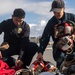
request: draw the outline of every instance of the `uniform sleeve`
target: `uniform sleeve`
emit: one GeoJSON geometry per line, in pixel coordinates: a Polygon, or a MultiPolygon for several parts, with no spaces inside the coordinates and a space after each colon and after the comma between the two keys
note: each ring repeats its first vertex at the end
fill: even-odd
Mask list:
{"type": "Polygon", "coordinates": [[[49,21],[46,26],[43,33],[41,38],[40,41],[40,45],[38,50],[38,54],[40,51],[43,55],[43,51],[44,52],[46,47],[49,42],[51,33],[51,26],[49,25],[51,25],[50,21],[49,21]]]}

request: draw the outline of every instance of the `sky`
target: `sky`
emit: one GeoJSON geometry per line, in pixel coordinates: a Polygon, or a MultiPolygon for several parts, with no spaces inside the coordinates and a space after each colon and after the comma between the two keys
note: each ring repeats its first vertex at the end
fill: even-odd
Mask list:
{"type": "MultiPolygon", "coordinates": [[[[22,8],[26,13],[26,16],[24,20],[29,24],[30,28],[30,37],[34,37],[41,36],[46,25],[48,21],[53,15],[53,14],[54,13],[50,12],[51,6],[51,4],[53,0],[0,0],[0,22],[2,22],[4,20],[11,18],[13,13],[14,9],[18,8],[22,8]]],[[[65,4],[65,11],[71,13],[75,13],[75,0],[64,0],[65,4]]],[[[3,37],[3,35],[0,36],[1,37],[3,37]]]]}

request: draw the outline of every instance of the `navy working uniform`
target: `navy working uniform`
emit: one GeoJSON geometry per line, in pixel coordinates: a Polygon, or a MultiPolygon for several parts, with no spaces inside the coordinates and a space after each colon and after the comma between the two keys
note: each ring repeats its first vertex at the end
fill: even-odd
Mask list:
{"type": "Polygon", "coordinates": [[[40,51],[43,55],[43,51],[44,52],[47,45],[49,41],[51,36],[52,36],[52,38],[54,42],[53,47],[52,45],[53,51],[53,56],[54,60],[58,63],[57,64],[58,69],[64,59],[64,55],[63,57],[64,54],[61,50],[56,48],[56,45],[58,41],[58,38],[55,38],[54,30],[54,26],[57,24],[63,23],[64,22],[70,20],[74,22],[75,22],[75,15],[70,13],[65,13],[64,11],[64,14],[62,18],[60,19],[56,19],[56,17],[54,16],[49,20],[45,28],[42,36],[40,40],[40,46],[38,50],[38,54],[40,51]]]}
{"type": "MultiPolygon", "coordinates": [[[[20,54],[20,50],[22,50],[24,52],[21,59],[22,60],[24,64],[23,67],[26,67],[24,66],[29,65],[33,57],[37,51],[38,46],[36,45],[38,44],[29,41],[30,28],[28,24],[25,22],[24,21],[21,25],[17,26],[14,24],[12,19],[7,19],[9,20],[4,20],[4,21],[0,23],[0,35],[3,31],[4,33],[4,37],[3,42],[7,42],[9,44],[9,48],[6,50],[2,51],[2,55],[3,57],[7,57],[7,58],[13,55],[20,54]]],[[[12,64],[10,65],[14,66],[12,64]]],[[[9,62],[11,63],[13,62],[9,62]]]]}

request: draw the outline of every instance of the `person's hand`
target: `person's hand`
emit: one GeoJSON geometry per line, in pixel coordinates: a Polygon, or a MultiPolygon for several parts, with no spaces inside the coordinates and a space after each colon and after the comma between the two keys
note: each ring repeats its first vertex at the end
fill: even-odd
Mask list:
{"type": "Polygon", "coordinates": [[[7,42],[3,42],[0,47],[1,50],[5,50],[9,48],[9,44],[7,42]]]}
{"type": "Polygon", "coordinates": [[[2,48],[7,49],[9,48],[9,44],[6,44],[2,46],[2,48]]]}
{"type": "Polygon", "coordinates": [[[37,60],[43,60],[43,56],[42,53],[38,53],[37,58],[37,60]]]}
{"type": "Polygon", "coordinates": [[[18,61],[17,59],[15,64],[17,67],[21,67],[23,64],[22,60],[18,59],[18,61]]]}
{"type": "Polygon", "coordinates": [[[0,59],[2,59],[2,54],[0,50],[0,59]]]}

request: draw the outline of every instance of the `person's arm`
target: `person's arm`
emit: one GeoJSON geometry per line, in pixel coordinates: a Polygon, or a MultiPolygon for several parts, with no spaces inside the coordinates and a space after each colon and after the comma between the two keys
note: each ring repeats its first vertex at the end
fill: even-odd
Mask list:
{"type": "Polygon", "coordinates": [[[44,57],[42,56],[49,42],[51,36],[53,40],[54,36],[54,25],[57,24],[58,21],[57,20],[54,15],[48,22],[44,30],[44,31],[40,40],[40,44],[38,50],[37,60],[38,59],[42,58],[41,59],[44,57]]]}
{"type": "Polygon", "coordinates": [[[46,47],[48,44],[50,39],[51,31],[52,30],[50,25],[51,25],[50,21],[49,21],[46,26],[43,33],[41,38],[40,41],[40,47],[39,45],[38,53],[42,52],[40,53],[44,54],[42,53],[44,52],[46,47]]]}
{"type": "Polygon", "coordinates": [[[9,46],[8,42],[3,42],[0,46],[0,51],[5,50],[9,48],[9,46]]]}
{"type": "Polygon", "coordinates": [[[38,53],[37,58],[38,60],[42,60],[43,58],[43,56],[42,56],[45,50],[45,49],[49,42],[51,33],[52,33],[52,29],[51,24],[50,22],[52,21],[49,21],[46,26],[44,30],[43,34],[40,40],[40,45],[38,49],[38,53]]]}

